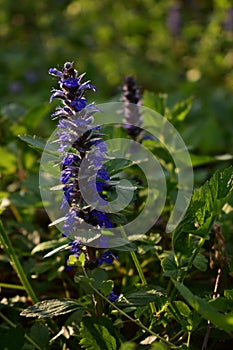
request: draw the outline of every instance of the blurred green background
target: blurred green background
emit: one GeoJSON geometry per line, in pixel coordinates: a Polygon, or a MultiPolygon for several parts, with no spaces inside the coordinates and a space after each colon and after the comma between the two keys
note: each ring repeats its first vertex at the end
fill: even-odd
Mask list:
{"type": "MultiPolygon", "coordinates": [[[[2,114],[16,113],[9,110],[9,104],[13,103],[18,105],[18,115],[23,115],[24,111],[47,103],[53,83],[47,73],[50,67],[61,67],[66,60],[74,61],[80,73],[86,70],[88,79],[91,79],[98,89],[98,93],[93,97],[96,102],[109,100],[117,95],[124,76],[133,73],[142,89],[168,93],[170,102],[192,95],[194,98],[194,105],[188,121],[191,125],[186,133],[186,138],[192,138],[192,145],[202,153],[216,153],[229,152],[229,146],[232,150],[232,122],[233,102],[231,98],[233,90],[233,6],[230,0],[196,0],[182,1],[146,0],[142,1],[80,0],[33,1],[29,0],[0,0],[0,21],[1,51],[0,55],[1,101],[2,114]]],[[[39,131],[45,136],[49,135],[46,116],[39,131]]]]}
{"type": "Polygon", "coordinates": [[[0,67],[0,96],[1,101],[0,130],[1,143],[0,152],[0,169],[2,173],[13,174],[18,170],[18,176],[24,177],[20,169],[29,169],[34,163],[29,154],[25,157],[28,147],[16,138],[18,134],[35,134],[47,138],[54,129],[55,123],[49,118],[56,105],[49,105],[50,90],[57,84],[47,73],[50,67],[61,67],[65,61],[74,61],[79,72],[86,72],[88,77],[98,89],[98,93],[90,95],[90,101],[103,102],[120,99],[120,87],[126,75],[133,74],[143,90],[168,94],[168,104],[172,104],[193,95],[193,107],[180,131],[188,147],[197,154],[210,155],[231,153],[233,148],[233,69],[233,6],[231,0],[190,0],[176,1],[172,0],[116,1],[104,0],[100,1],[88,0],[42,0],[38,1],[24,0],[0,0],[0,34],[1,38],[0,67]],[[27,165],[19,165],[19,159],[27,165]]]}

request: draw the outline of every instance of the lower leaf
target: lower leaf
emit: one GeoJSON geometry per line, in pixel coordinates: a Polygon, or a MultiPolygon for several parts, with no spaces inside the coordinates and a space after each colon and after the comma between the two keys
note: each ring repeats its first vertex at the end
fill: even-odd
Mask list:
{"type": "Polygon", "coordinates": [[[209,320],[217,327],[229,333],[233,331],[233,313],[229,313],[224,315],[215,310],[207,301],[195,295],[185,286],[180,283],[173,280],[173,282],[175,286],[178,290],[182,296],[187,302],[189,305],[193,307],[196,312],[200,314],[204,319],[209,320]]]}

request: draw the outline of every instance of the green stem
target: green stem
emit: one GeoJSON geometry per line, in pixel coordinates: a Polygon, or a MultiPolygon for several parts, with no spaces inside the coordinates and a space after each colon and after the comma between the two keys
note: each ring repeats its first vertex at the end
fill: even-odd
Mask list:
{"type": "MultiPolygon", "coordinates": [[[[182,284],[188,271],[190,270],[197,255],[200,251],[202,247],[206,240],[206,237],[201,237],[195,249],[187,266],[185,270],[182,270],[181,274],[178,276],[177,280],[182,284]]],[[[169,301],[172,302],[175,298],[177,294],[177,291],[175,287],[173,287],[173,288],[169,295],[169,301]]],[[[209,228],[208,232],[210,230],[214,222],[214,219],[212,219],[210,226],[209,224],[209,228]]]]}
{"type": "Polygon", "coordinates": [[[93,298],[94,296],[95,309],[97,317],[99,317],[103,315],[104,313],[104,309],[102,299],[99,294],[95,293],[94,292],[93,298]]]}
{"type": "MultiPolygon", "coordinates": [[[[142,269],[139,261],[135,252],[136,251],[131,250],[130,252],[132,259],[133,260],[138,273],[142,283],[143,286],[147,285],[147,282],[142,269]]],[[[151,302],[149,303],[152,314],[152,315],[156,314],[156,310],[155,305],[153,302],[151,302]]],[[[120,228],[123,238],[127,238],[127,236],[125,232],[123,227],[121,225],[120,228]]]]}
{"type": "MultiPolygon", "coordinates": [[[[93,299],[93,303],[95,310],[96,316],[98,317],[104,314],[104,308],[103,304],[102,299],[98,293],[93,293],[92,297],[93,299]]],[[[84,266],[82,268],[84,275],[84,276],[88,278],[88,276],[84,266]]]]}
{"type": "Polygon", "coordinates": [[[180,331],[173,336],[170,340],[173,342],[177,341],[178,339],[182,337],[182,339],[185,334],[186,333],[182,330],[180,331]]]}
{"type": "Polygon", "coordinates": [[[0,221],[0,241],[3,246],[3,248],[8,256],[12,265],[18,276],[24,288],[28,295],[31,299],[32,303],[36,303],[38,300],[25,273],[21,264],[16,254],[9,238],[5,230],[1,220],[0,221]]]}
{"type": "MultiPolygon", "coordinates": [[[[187,269],[186,274],[188,271],[192,266],[195,259],[197,255],[200,251],[202,247],[206,240],[206,237],[202,238],[201,238],[198,243],[197,247],[196,247],[192,256],[187,267],[187,269]]],[[[183,278],[184,280],[185,275],[183,278]]]]}
{"type": "MultiPolygon", "coordinates": [[[[13,328],[14,328],[18,327],[9,319],[3,314],[0,311],[0,317],[13,328]]],[[[26,334],[24,335],[27,340],[38,350],[42,350],[42,348],[31,338],[26,334]]]]}
{"type": "MultiPolygon", "coordinates": [[[[193,264],[193,262],[197,255],[201,249],[206,239],[205,238],[201,238],[197,246],[194,251],[192,256],[185,270],[181,270],[181,272],[177,279],[180,283],[184,283],[183,282],[187,273],[191,268],[193,264]]],[[[170,303],[175,299],[178,293],[177,294],[177,289],[173,286],[172,290],[170,291],[169,296],[168,298],[170,303]]]]}
{"type": "Polygon", "coordinates": [[[24,286],[12,284],[4,283],[0,283],[0,288],[14,289],[21,290],[25,290],[24,286]]]}
{"type": "Polygon", "coordinates": [[[138,273],[142,283],[142,285],[147,285],[147,282],[142,269],[139,261],[135,252],[136,251],[130,251],[131,256],[133,260],[138,273]]]}
{"type": "Polygon", "coordinates": [[[187,342],[187,346],[189,349],[191,337],[191,332],[188,332],[187,342]]]}
{"type": "Polygon", "coordinates": [[[150,329],[143,325],[140,320],[136,320],[134,319],[122,310],[119,308],[102,294],[91,284],[90,283],[91,288],[100,296],[107,302],[115,309],[121,314],[127,318],[132,322],[136,324],[149,333],[157,338],[162,342],[170,346],[171,348],[175,349],[179,348],[176,346],[172,343],[166,340],[158,334],[154,332],[150,329]]]}
{"type": "MultiPolygon", "coordinates": [[[[137,270],[142,283],[142,285],[147,285],[147,282],[144,274],[139,261],[135,252],[134,251],[130,251],[131,256],[134,262],[135,266],[137,270]]],[[[153,315],[155,315],[157,311],[156,310],[155,304],[152,302],[149,303],[152,314],[153,315]]]]}

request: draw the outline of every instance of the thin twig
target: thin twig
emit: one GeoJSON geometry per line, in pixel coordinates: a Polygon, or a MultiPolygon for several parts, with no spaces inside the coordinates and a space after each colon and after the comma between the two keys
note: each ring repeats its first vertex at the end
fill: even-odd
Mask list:
{"type": "Polygon", "coordinates": [[[11,242],[6,232],[2,222],[0,218],[0,242],[2,245],[5,252],[8,256],[8,257],[22,284],[22,285],[30,298],[31,298],[32,303],[34,304],[39,301],[38,300],[36,295],[27,277],[20,261],[17,255],[16,254],[11,242]]]}
{"type": "MultiPolygon", "coordinates": [[[[212,326],[212,325],[209,319],[206,332],[203,343],[202,348],[201,350],[206,350],[207,348],[209,338],[212,326]]],[[[217,296],[217,292],[221,275],[222,271],[221,268],[219,268],[217,274],[215,282],[213,294],[212,298],[215,299],[217,296]]]]}
{"type": "Polygon", "coordinates": [[[145,326],[143,325],[139,319],[134,319],[118,307],[107,298],[90,283],[89,282],[90,287],[102,298],[107,302],[115,309],[131,321],[139,326],[150,334],[155,336],[157,338],[162,342],[170,346],[172,350],[173,349],[177,349],[178,347],[172,343],[168,341],[162,337],[145,326]]]}

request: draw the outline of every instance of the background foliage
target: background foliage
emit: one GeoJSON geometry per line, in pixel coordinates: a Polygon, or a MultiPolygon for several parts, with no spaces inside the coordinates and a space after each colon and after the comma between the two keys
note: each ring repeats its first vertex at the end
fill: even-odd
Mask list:
{"type": "MultiPolygon", "coordinates": [[[[157,1],[149,0],[139,1],[81,0],[77,1],[61,0],[54,1],[0,0],[0,35],[1,39],[0,58],[0,136],[1,210],[3,223],[17,255],[30,279],[39,300],[80,296],[85,299],[85,294],[73,281],[73,273],[65,270],[65,255],[61,253],[43,261],[44,250],[35,249],[42,242],[46,242],[46,249],[60,238],[60,232],[48,228],[49,220],[41,202],[38,184],[38,174],[40,154],[18,138],[19,134],[38,135],[43,138],[48,138],[56,126],[49,116],[53,108],[49,104],[50,91],[55,84],[47,74],[49,67],[61,67],[66,60],[74,61],[80,72],[87,71],[87,76],[98,89],[95,99],[96,103],[119,100],[123,78],[132,73],[144,91],[144,103],[171,117],[193,156],[195,187],[198,188],[218,170],[222,171],[230,164],[233,145],[233,49],[233,8],[230,0],[201,1],[157,1]],[[193,102],[191,110],[181,123],[174,118],[174,104],[191,97],[193,102]]],[[[30,302],[23,290],[5,287],[3,283],[19,285],[18,277],[10,265],[6,254],[1,251],[0,263],[2,314],[6,314],[15,327],[2,319],[0,349],[15,349],[16,342],[19,349],[35,349],[36,345],[25,345],[25,333],[44,349],[48,349],[49,332],[54,325],[22,319],[19,314],[30,302]]],[[[138,244],[141,263],[149,282],[156,280],[165,289],[167,278],[176,278],[178,272],[174,267],[170,241],[164,240],[162,227],[151,245],[143,241],[138,244]],[[163,270],[159,264],[163,259],[163,270]]],[[[233,267],[231,258],[233,252],[231,199],[231,204],[221,215],[221,231],[224,237],[224,252],[229,262],[223,274],[221,292],[230,304],[220,300],[216,308],[221,311],[232,309],[232,294],[225,291],[233,289],[232,273],[233,267]]],[[[119,292],[131,291],[139,281],[128,253],[119,252],[119,264],[108,270],[119,292]]],[[[191,271],[190,285],[193,291],[200,296],[212,293],[216,270],[205,270],[206,262],[199,257],[199,273],[191,271]]],[[[64,325],[70,325],[73,321],[63,316],[55,327],[57,334],[63,329],[62,335],[52,342],[51,348],[78,348],[79,339],[71,340],[64,325]]],[[[180,323],[185,331],[190,325],[194,331],[193,349],[200,348],[199,337],[204,337],[205,325],[201,324],[201,330],[195,334],[199,316],[194,314],[191,326],[188,306],[176,304],[179,310],[183,307],[182,315],[188,319],[180,323]]],[[[122,334],[123,343],[121,350],[137,348],[133,340],[137,327],[131,324],[122,334]]],[[[221,342],[229,347],[228,338],[217,329],[211,341],[210,349],[219,349],[221,342]]],[[[103,319],[95,331],[103,334],[108,327],[110,343],[114,343],[111,327],[106,325],[103,319]]],[[[83,339],[88,336],[89,320],[85,318],[80,329],[83,339]]],[[[176,257],[183,256],[178,241],[173,247],[176,257]]],[[[72,316],[79,323],[83,309],[72,316]]],[[[186,301],[186,291],[177,285],[178,290],[186,301]]],[[[211,243],[205,242],[204,249],[211,251],[211,243]]],[[[136,304],[139,315],[145,305],[136,304]]],[[[173,309],[173,319],[179,317],[173,309]]],[[[171,315],[163,319],[164,325],[171,315]]],[[[200,198],[196,192],[197,203],[200,198]]],[[[141,344],[139,348],[148,348],[141,344]]],[[[165,348],[152,347],[157,350],[165,348]]]]}

